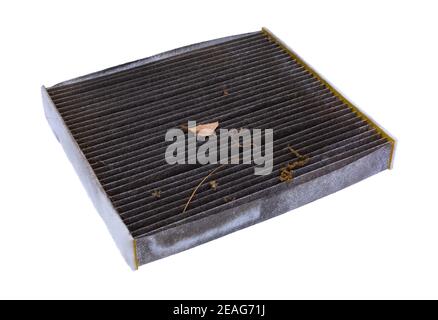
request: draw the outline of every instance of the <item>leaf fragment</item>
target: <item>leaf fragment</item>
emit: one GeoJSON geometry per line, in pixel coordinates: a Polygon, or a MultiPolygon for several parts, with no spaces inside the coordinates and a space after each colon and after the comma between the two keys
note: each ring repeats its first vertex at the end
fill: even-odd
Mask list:
{"type": "Polygon", "coordinates": [[[195,134],[199,136],[210,136],[214,134],[216,132],[215,131],[219,125],[219,122],[217,121],[215,122],[205,124],[201,124],[194,127],[190,127],[189,126],[188,131],[195,134]]]}

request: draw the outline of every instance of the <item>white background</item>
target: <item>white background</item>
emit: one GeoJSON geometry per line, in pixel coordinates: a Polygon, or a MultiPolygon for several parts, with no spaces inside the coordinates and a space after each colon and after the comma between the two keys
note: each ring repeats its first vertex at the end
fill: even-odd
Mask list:
{"type": "Polygon", "coordinates": [[[435,1],[247,1],[119,1],[77,1],[68,3],[59,1],[2,1],[0,5],[0,86],[1,94],[0,127],[1,156],[0,161],[0,298],[329,298],[438,298],[437,142],[438,9],[435,1]],[[349,188],[274,219],[174,256],[144,266],[137,272],[132,272],[125,263],[44,118],[40,94],[40,85],[51,85],[70,78],[181,46],[229,35],[259,30],[264,25],[291,47],[354,102],[399,140],[393,171],[383,172],[349,188]]]}

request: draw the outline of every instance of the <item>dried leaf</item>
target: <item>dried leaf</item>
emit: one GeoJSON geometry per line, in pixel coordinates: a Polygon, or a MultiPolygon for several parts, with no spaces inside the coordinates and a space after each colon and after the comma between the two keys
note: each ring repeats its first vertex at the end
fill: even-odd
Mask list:
{"type": "Polygon", "coordinates": [[[199,136],[210,136],[214,134],[216,129],[219,125],[219,123],[217,120],[216,122],[205,124],[198,125],[195,127],[190,127],[189,126],[188,131],[195,134],[199,136]]]}

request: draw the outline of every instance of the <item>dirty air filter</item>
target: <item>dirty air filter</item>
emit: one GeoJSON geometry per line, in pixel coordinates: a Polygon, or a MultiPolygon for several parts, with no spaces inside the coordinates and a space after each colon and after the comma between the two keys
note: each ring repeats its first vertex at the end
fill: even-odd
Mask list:
{"type": "Polygon", "coordinates": [[[79,175],[95,206],[110,230],[125,259],[132,268],[187,249],[288,211],[346,187],[391,166],[394,141],[375,124],[335,90],[271,33],[264,29],[262,31],[219,39],[185,47],[67,81],[42,90],[46,116],[53,130],[79,175]],[[218,164],[169,165],[164,159],[165,151],[169,143],[164,138],[167,130],[185,124],[189,119],[205,124],[219,121],[219,128],[272,128],[274,133],[273,146],[273,172],[267,175],[254,175],[251,165],[228,165],[213,173],[218,164]]]}

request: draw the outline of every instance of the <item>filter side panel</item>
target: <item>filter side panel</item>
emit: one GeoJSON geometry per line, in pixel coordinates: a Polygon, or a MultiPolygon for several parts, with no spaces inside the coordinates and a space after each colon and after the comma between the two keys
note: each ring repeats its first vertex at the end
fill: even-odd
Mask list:
{"type": "Polygon", "coordinates": [[[135,255],[134,248],[134,241],[128,230],[118,214],[115,210],[82,152],[74,139],[70,133],[47,92],[46,88],[42,87],[42,96],[45,115],[56,137],[62,146],[68,158],[72,164],[95,207],[104,221],[121,253],[128,264],[132,269],[136,269],[138,265],[135,255]]]}
{"type": "Polygon", "coordinates": [[[155,234],[136,239],[138,259],[140,265],[148,263],[189,249],[231,233],[279,215],[338,191],[386,169],[391,152],[392,145],[388,143],[375,151],[347,165],[317,178],[283,190],[268,197],[259,199],[243,205],[229,209],[218,214],[209,216],[202,219],[178,225],[155,234]]]}

